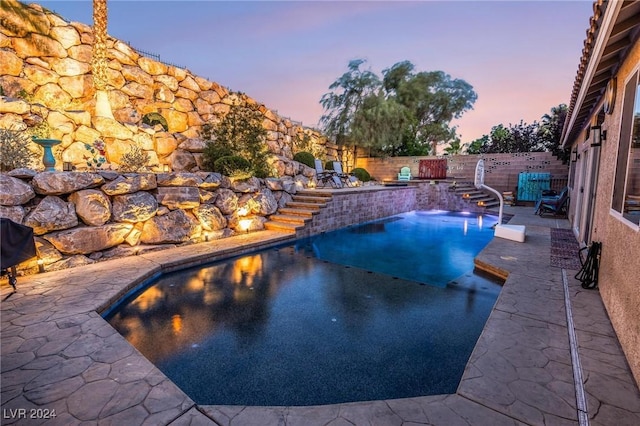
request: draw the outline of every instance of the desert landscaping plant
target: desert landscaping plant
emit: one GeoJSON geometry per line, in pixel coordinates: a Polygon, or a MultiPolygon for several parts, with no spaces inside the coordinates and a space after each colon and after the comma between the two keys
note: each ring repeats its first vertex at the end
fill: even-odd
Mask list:
{"type": "Polygon", "coordinates": [[[27,146],[31,142],[30,135],[23,131],[19,131],[12,129],[0,129],[0,171],[4,172],[13,170],[19,168],[23,168],[30,167],[36,159],[36,154],[30,151],[27,146]]]}
{"type": "Polygon", "coordinates": [[[141,172],[146,170],[147,165],[149,161],[149,156],[140,146],[136,145],[131,145],[130,150],[121,157],[121,162],[119,170],[126,173],[141,172]]]}

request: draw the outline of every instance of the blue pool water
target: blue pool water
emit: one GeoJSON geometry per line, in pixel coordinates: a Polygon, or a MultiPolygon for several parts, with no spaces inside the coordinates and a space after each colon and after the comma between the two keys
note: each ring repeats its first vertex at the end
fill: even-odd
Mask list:
{"type": "Polygon", "coordinates": [[[199,404],[252,405],[311,405],[453,393],[500,290],[500,285],[472,273],[474,256],[491,240],[496,217],[449,213],[413,212],[307,239],[289,245],[162,276],[154,284],[129,297],[110,314],[109,323],[199,404]]]}

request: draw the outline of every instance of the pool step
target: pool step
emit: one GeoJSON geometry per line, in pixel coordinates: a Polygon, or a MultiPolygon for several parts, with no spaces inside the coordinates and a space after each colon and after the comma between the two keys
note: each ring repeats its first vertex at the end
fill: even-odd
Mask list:
{"type": "Polygon", "coordinates": [[[478,204],[479,203],[483,203],[482,207],[488,208],[492,208],[499,207],[499,201],[493,194],[489,193],[477,188],[471,183],[462,183],[457,185],[455,192],[458,196],[470,202],[478,204]],[[463,196],[468,193],[467,197],[463,196]]]}
{"type": "Polygon", "coordinates": [[[300,229],[304,228],[304,224],[298,224],[285,222],[281,222],[273,220],[270,220],[264,223],[264,228],[268,230],[280,231],[283,232],[294,233],[300,229]]]}
{"type": "Polygon", "coordinates": [[[286,207],[289,208],[296,208],[309,210],[318,211],[327,204],[322,204],[311,202],[291,201],[286,203],[286,207]]]}
{"type": "Polygon", "coordinates": [[[322,197],[306,195],[299,195],[297,194],[292,196],[292,200],[295,202],[311,203],[316,204],[325,205],[328,199],[326,197],[322,197]]]}
{"type": "Polygon", "coordinates": [[[293,214],[282,214],[278,213],[270,216],[270,220],[287,223],[293,223],[299,225],[303,225],[308,222],[312,220],[312,216],[301,215],[293,214]]]}
{"type": "Polygon", "coordinates": [[[292,215],[306,217],[310,218],[315,214],[319,213],[320,209],[308,209],[289,207],[281,207],[276,214],[292,215]]]}
{"type": "Polygon", "coordinates": [[[292,201],[287,202],[285,206],[278,209],[276,213],[270,216],[268,221],[264,225],[266,229],[294,233],[304,228],[306,224],[313,220],[313,216],[319,213],[321,209],[325,207],[332,197],[332,193],[314,190],[301,190],[292,196],[292,201]]]}

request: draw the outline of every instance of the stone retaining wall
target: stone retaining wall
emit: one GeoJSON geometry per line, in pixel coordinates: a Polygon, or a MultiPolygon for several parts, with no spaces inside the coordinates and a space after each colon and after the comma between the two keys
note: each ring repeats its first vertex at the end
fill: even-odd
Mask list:
{"type": "Polygon", "coordinates": [[[100,260],[138,254],[142,252],[213,240],[230,236],[238,232],[262,230],[268,217],[288,202],[301,184],[290,178],[251,179],[234,181],[217,173],[201,172],[197,173],[175,172],[170,173],[120,174],[113,172],[35,172],[21,168],[0,176],[0,216],[33,228],[38,258],[20,264],[20,273],[36,273],[41,265],[46,270],[55,270],[92,263],[100,260]]]}

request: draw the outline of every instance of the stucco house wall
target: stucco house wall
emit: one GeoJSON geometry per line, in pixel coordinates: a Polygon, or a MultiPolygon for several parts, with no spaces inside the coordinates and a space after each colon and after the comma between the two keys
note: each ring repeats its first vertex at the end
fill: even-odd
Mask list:
{"type": "Polygon", "coordinates": [[[614,327],[632,370],[637,383],[640,383],[640,232],[610,212],[613,193],[622,111],[624,81],[637,70],[640,63],[640,43],[636,43],[617,75],[618,80],[616,98],[613,114],[606,116],[602,127],[607,130],[607,139],[602,146],[598,188],[596,200],[593,234],[593,241],[602,241],[602,251],[600,269],[600,292],[614,327]]]}
{"type": "MultiPolygon", "coordinates": [[[[616,74],[617,86],[613,114],[605,114],[601,129],[606,130],[607,135],[600,148],[600,162],[597,172],[598,176],[591,239],[602,243],[599,277],[599,291],[618,338],[634,376],[636,383],[640,384],[640,227],[624,220],[611,209],[619,144],[625,81],[640,68],[640,43],[636,40],[625,60],[621,64],[616,74]]],[[[585,138],[588,128],[584,128],[571,143],[572,149],[581,150],[583,144],[592,142],[592,136],[585,138]]],[[[575,181],[579,176],[575,176],[571,195],[573,199],[577,198],[580,187],[575,181]]],[[[602,99],[593,110],[589,123],[602,109],[602,99]]],[[[576,205],[571,205],[570,220],[576,222],[576,205]]]]}

